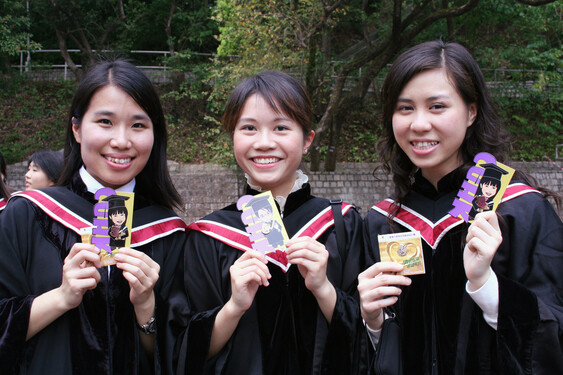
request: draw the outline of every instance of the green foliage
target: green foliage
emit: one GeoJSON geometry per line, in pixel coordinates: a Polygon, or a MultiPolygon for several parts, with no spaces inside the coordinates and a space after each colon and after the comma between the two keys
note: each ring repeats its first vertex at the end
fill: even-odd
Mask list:
{"type": "Polygon", "coordinates": [[[0,0],[0,54],[4,53],[10,55],[16,55],[23,50],[40,48],[40,44],[35,42],[27,42],[32,38],[32,34],[28,33],[30,21],[26,14],[25,4],[22,2],[17,2],[6,0],[0,0]]]}
{"type": "Polygon", "coordinates": [[[545,155],[554,160],[555,150],[555,145],[563,143],[563,128],[562,124],[563,116],[560,110],[561,98],[555,95],[551,96],[539,90],[527,90],[516,97],[497,97],[496,101],[501,105],[499,112],[503,119],[505,125],[512,135],[513,150],[510,156],[512,160],[523,160],[527,161],[538,160],[543,160],[545,155]]]}
{"type": "Polygon", "coordinates": [[[4,89],[0,95],[0,148],[8,164],[25,160],[35,151],[43,149],[50,149],[57,150],[62,148],[64,143],[66,119],[68,108],[75,87],[74,83],[62,82],[35,83],[23,80],[17,76],[11,79],[2,79],[0,83],[4,89]]]}
{"type": "MultiPolygon", "coordinates": [[[[170,129],[169,157],[177,161],[233,163],[230,137],[221,132],[219,123],[226,99],[231,91],[243,78],[265,69],[283,70],[303,80],[313,99],[316,121],[320,122],[330,102],[337,94],[347,95],[362,75],[385,70],[366,57],[391,35],[393,1],[368,2],[357,0],[346,1],[330,14],[326,11],[333,2],[315,0],[293,1],[271,1],[259,0],[177,1],[171,18],[172,0],[125,1],[122,13],[117,1],[38,0],[31,2],[29,19],[21,1],[0,0],[0,50],[5,53],[26,47],[28,24],[35,40],[48,48],[59,48],[55,28],[69,33],[66,40],[70,49],[88,42],[91,48],[113,50],[112,54],[127,56],[128,49],[172,51],[167,58],[136,54],[132,56],[140,65],[164,65],[172,68],[171,82],[159,87],[170,129]],[[338,93],[333,89],[340,69],[349,66],[345,90],[338,93]]],[[[516,142],[513,157],[526,160],[540,160],[543,154],[553,157],[554,144],[561,143],[561,71],[563,67],[561,8],[560,1],[540,7],[526,6],[511,0],[480,2],[475,10],[455,18],[449,30],[445,19],[436,22],[408,41],[409,45],[441,37],[464,44],[475,56],[489,81],[500,81],[492,88],[502,116],[516,142]]],[[[17,77],[1,82],[6,89],[0,93],[0,143],[13,161],[24,160],[31,151],[40,148],[58,148],[64,135],[58,131],[63,128],[71,92],[70,85],[57,83],[52,91],[47,84],[26,82],[17,77]]],[[[373,104],[373,98],[363,98],[346,105],[338,151],[339,161],[375,161],[375,143],[380,132],[380,110],[373,104]]],[[[402,20],[422,19],[445,3],[432,1],[416,18],[410,12],[417,10],[418,1],[402,1],[402,20]]],[[[62,57],[53,54],[33,54],[33,63],[61,64],[62,57]]],[[[319,146],[323,156],[335,147],[328,140],[334,135],[329,133],[319,146]]],[[[77,63],[86,63],[86,55],[73,56],[77,63]]],[[[19,62],[18,57],[11,57],[5,65],[19,62]]],[[[373,75],[372,82],[377,87],[380,75],[373,75]]],[[[411,24],[405,31],[413,30],[417,24],[411,24]]],[[[462,2],[449,1],[451,6],[462,2]]]]}

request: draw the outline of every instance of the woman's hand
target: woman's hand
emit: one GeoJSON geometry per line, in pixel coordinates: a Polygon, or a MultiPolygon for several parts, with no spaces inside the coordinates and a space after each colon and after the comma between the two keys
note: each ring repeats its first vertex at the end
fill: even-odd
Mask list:
{"type": "Polygon", "coordinates": [[[304,280],[305,285],[312,293],[316,299],[321,311],[329,323],[331,322],[337,298],[336,291],[331,282],[329,281],[326,273],[329,254],[324,245],[309,237],[301,237],[292,239],[286,243],[287,248],[286,252],[289,262],[297,266],[300,273],[304,280]]]}
{"type": "Polygon", "coordinates": [[[493,211],[489,211],[477,214],[472,224],[470,225],[466,239],[466,244],[463,255],[465,272],[469,282],[469,288],[474,291],[482,287],[488,279],[491,271],[490,267],[492,260],[502,241],[502,237],[496,213],[493,211]]]}
{"type": "Polygon", "coordinates": [[[269,286],[268,278],[271,278],[267,265],[267,260],[263,254],[253,250],[248,250],[240,258],[236,260],[230,268],[231,284],[232,294],[228,303],[232,309],[233,313],[242,315],[245,311],[249,309],[253,301],[259,286],[269,286]]]}
{"type": "Polygon", "coordinates": [[[33,301],[31,308],[28,328],[26,338],[28,340],[42,330],[69,310],[77,307],[82,302],[83,296],[87,290],[94,289],[97,285],[101,278],[100,274],[97,268],[101,267],[101,263],[99,255],[100,250],[93,245],[89,244],[76,243],[71,249],[64,261],[62,272],[62,282],[60,286],[36,297],[33,301]]]}
{"type": "Polygon", "coordinates": [[[286,243],[287,248],[286,252],[288,260],[292,264],[297,265],[300,273],[304,279],[305,285],[314,295],[318,294],[330,284],[326,272],[329,254],[324,245],[309,237],[299,237],[291,240],[286,243]]]}
{"type": "Polygon", "coordinates": [[[271,278],[267,265],[267,260],[264,255],[254,250],[248,250],[238,259],[233,264],[230,268],[231,284],[231,288],[232,292],[229,300],[218,313],[215,319],[208,355],[208,358],[215,356],[225,345],[232,336],[241,318],[244,314],[251,306],[259,286],[269,286],[268,278],[271,278]]]}
{"type": "Polygon", "coordinates": [[[159,278],[160,266],[148,255],[140,251],[127,248],[120,248],[114,258],[116,261],[116,267],[123,271],[123,277],[128,281],[130,288],[130,293],[129,297],[137,313],[138,321],[142,324],[150,319],[154,311],[155,299],[153,290],[155,285],[159,278]]]}
{"type": "Polygon", "coordinates": [[[395,274],[403,270],[403,265],[393,262],[378,262],[359,274],[358,279],[358,288],[360,299],[361,315],[370,328],[376,330],[381,328],[384,320],[383,308],[393,305],[398,301],[398,297],[401,293],[400,285],[407,286],[411,284],[411,279],[407,277],[395,274]]]}
{"type": "Polygon", "coordinates": [[[83,296],[87,290],[94,289],[101,278],[98,268],[102,267],[99,255],[100,250],[93,245],[89,244],[76,243],[71,249],[64,261],[61,286],[58,289],[59,294],[62,298],[63,304],[67,310],[77,307],[82,301],[83,296]]]}

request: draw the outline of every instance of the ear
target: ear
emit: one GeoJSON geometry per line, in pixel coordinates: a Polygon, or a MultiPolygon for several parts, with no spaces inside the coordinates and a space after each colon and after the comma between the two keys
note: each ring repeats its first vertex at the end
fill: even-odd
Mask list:
{"type": "Polygon", "coordinates": [[[312,129],[309,134],[305,136],[304,141],[304,147],[305,149],[309,149],[313,141],[315,136],[315,133],[312,129]]]}
{"type": "Polygon", "coordinates": [[[76,142],[80,144],[81,142],[81,134],[79,124],[79,122],[77,118],[73,116],[71,119],[73,135],[74,135],[76,142]]]}
{"type": "Polygon", "coordinates": [[[476,103],[473,103],[468,106],[468,127],[472,125],[476,118],[477,114],[477,107],[476,103]]]}

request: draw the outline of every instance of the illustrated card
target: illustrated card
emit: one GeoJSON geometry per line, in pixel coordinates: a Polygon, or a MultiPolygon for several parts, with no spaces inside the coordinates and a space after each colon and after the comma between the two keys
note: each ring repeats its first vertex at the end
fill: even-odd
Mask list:
{"type": "Polygon", "coordinates": [[[285,252],[286,247],[285,244],[289,239],[284,225],[274,199],[270,191],[253,196],[249,195],[242,196],[237,202],[237,208],[242,211],[241,218],[246,227],[246,231],[250,236],[251,245],[253,249],[266,255],[267,258],[279,266],[285,271],[290,267],[285,252]]]}
{"type": "Polygon", "coordinates": [[[102,265],[106,266],[115,264],[114,255],[123,247],[130,247],[131,239],[131,231],[133,215],[134,193],[115,192],[112,188],[102,188],[96,192],[95,197],[98,201],[94,206],[94,215],[91,242],[101,250],[100,254],[102,265]]]}
{"type": "Polygon", "coordinates": [[[398,263],[403,265],[404,269],[398,274],[405,275],[425,274],[425,268],[422,249],[422,245],[420,232],[411,232],[395,233],[382,235],[378,235],[379,248],[381,261],[389,261],[398,263]]]}
{"type": "Polygon", "coordinates": [[[476,165],[468,170],[466,178],[453,203],[454,208],[449,213],[455,217],[461,217],[467,222],[472,222],[476,215],[481,212],[496,210],[506,189],[510,182],[514,173],[513,169],[499,162],[491,155],[487,153],[479,153],[474,159],[476,165]]]}

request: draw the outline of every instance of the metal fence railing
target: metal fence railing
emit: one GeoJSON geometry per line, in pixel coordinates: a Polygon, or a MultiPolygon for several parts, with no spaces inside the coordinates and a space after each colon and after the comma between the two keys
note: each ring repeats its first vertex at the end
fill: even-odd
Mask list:
{"type": "MultiPolygon", "coordinates": [[[[507,69],[498,69],[484,68],[483,72],[489,88],[494,95],[506,97],[519,97],[532,90],[547,96],[559,96],[561,92],[561,78],[554,83],[541,82],[541,78],[546,72],[539,70],[507,69]]],[[[74,75],[60,54],[60,49],[46,49],[44,50],[24,51],[20,53],[19,64],[13,64],[12,67],[31,80],[53,81],[74,79],[74,75]],[[43,55],[35,60],[30,57],[35,54],[43,55]]],[[[172,76],[172,68],[166,64],[171,55],[170,51],[156,51],[132,50],[126,52],[136,60],[140,61],[138,65],[155,83],[164,83],[169,82],[172,76]]],[[[347,78],[345,90],[349,90],[353,86],[357,77],[352,76],[347,78]]],[[[194,55],[209,58],[213,54],[191,53],[194,55]]],[[[378,86],[382,84],[383,77],[378,77],[376,81],[378,86]]],[[[80,53],[79,49],[69,49],[68,53],[80,53]]],[[[100,54],[115,54],[115,51],[104,51],[100,54]]],[[[373,93],[378,90],[370,86],[369,91],[373,93]]],[[[186,78],[191,75],[186,71],[186,78]]],[[[357,75],[362,75],[360,69],[357,75]]],[[[82,65],[77,65],[80,69],[82,65]]]]}

